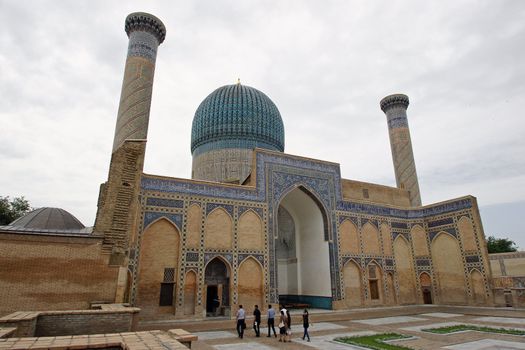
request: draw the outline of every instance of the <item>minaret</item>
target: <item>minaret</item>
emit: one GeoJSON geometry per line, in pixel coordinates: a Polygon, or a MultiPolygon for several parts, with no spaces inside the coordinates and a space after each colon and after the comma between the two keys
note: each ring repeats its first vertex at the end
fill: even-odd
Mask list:
{"type": "Polygon", "coordinates": [[[421,206],[421,198],[412,147],[407,117],[406,111],[409,104],[409,97],[403,94],[394,94],[383,98],[380,102],[380,106],[382,110],[386,115],[387,119],[393,160],[395,172],[397,187],[409,191],[410,202],[412,206],[421,206]]]}
{"type": "Polygon", "coordinates": [[[116,151],[126,139],[145,140],[147,137],[155,64],[158,46],[164,41],[166,34],[165,26],[158,18],[148,13],[136,12],[127,16],[125,23],[125,30],[129,38],[128,50],[117,120],[112,152],[116,151]]]}
{"type": "MultiPolygon", "coordinates": [[[[125,266],[129,252],[129,244],[136,234],[134,226],[139,210],[140,181],[143,169],[156,57],[158,46],[165,40],[166,32],[164,24],[157,18],[150,14],[138,12],[128,15],[125,21],[125,30],[129,38],[129,43],[116,125],[108,178],[107,182],[101,185],[94,231],[104,236],[102,248],[104,252],[111,253],[110,264],[125,266]]],[[[122,290],[116,300],[123,299],[122,290]]]]}

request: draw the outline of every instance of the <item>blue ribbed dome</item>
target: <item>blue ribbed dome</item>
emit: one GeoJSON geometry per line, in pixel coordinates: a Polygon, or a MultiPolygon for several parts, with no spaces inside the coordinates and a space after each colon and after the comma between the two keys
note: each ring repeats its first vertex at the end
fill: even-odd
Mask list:
{"type": "Polygon", "coordinates": [[[217,89],[204,99],[196,111],[192,126],[191,152],[194,156],[214,149],[237,148],[252,149],[256,147],[284,152],[284,126],[279,111],[273,102],[262,92],[254,88],[239,84],[223,86],[217,89]]]}

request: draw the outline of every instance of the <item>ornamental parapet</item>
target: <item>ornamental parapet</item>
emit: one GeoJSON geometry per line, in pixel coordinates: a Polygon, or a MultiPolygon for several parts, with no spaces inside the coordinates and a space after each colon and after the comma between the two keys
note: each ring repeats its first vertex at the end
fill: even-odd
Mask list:
{"type": "Polygon", "coordinates": [[[409,99],[407,95],[401,94],[394,94],[384,97],[380,102],[380,106],[383,112],[385,112],[392,107],[396,106],[400,106],[404,108],[405,109],[407,109],[409,104],[409,99]]]}
{"type": "Polygon", "coordinates": [[[131,32],[138,31],[144,31],[150,33],[155,36],[160,45],[164,41],[166,34],[166,29],[162,21],[153,15],[147,13],[141,12],[136,12],[128,15],[125,22],[125,30],[129,38],[131,32]]]}

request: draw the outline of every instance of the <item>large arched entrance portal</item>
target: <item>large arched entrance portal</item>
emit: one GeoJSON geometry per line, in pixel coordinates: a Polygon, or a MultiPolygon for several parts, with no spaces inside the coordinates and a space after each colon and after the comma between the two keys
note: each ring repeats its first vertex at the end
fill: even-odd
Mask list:
{"type": "Polygon", "coordinates": [[[327,239],[327,221],[325,212],[322,206],[312,194],[302,187],[298,187],[290,192],[282,199],[278,211],[278,236],[275,247],[278,266],[278,290],[280,303],[291,304],[307,304],[311,307],[331,309],[332,305],[332,299],[329,257],[329,247],[327,239]]]}
{"type": "Polygon", "coordinates": [[[206,267],[205,274],[206,298],[206,316],[216,316],[228,314],[230,305],[230,275],[229,270],[225,263],[219,258],[215,258],[210,261],[206,267]]]}

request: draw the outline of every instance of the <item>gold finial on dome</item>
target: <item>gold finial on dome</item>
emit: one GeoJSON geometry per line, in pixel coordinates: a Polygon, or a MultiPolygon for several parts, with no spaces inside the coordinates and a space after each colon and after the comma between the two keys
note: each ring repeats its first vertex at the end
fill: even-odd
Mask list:
{"type": "Polygon", "coordinates": [[[241,84],[240,79],[239,77],[237,80],[237,85],[240,85],[241,84]]]}

